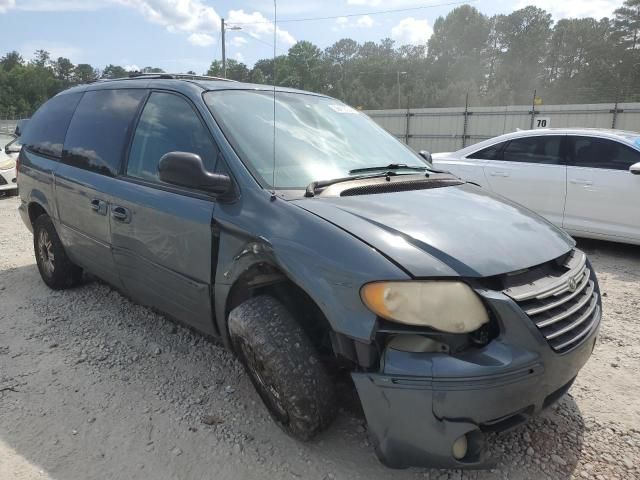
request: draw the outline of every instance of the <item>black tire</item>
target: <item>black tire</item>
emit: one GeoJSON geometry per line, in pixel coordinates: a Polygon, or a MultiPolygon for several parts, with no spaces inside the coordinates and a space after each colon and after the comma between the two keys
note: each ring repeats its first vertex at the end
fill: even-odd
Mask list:
{"type": "Polygon", "coordinates": [[[232,345],[262,400],[277,424],[288,434],[303,441],[310,439],[329,426],[335,417],[337,409],[333,383],[320,362],[316,351],[300,326],[286,308],[272,296],[263,295],[250,298],[230,312],[228,327],[232,345]]]}
{"type": "Polygon", "coordinates": [[[48,215],[41,215],[35,220],[33,229],[34,235],[34,250],[38,269],[43,280],[50,288],[57,290],[71,287],[77,285],[80,281],[82,277],[82,269],[71,262],[66,253],[54,226],[52,221],[48,215]]]}

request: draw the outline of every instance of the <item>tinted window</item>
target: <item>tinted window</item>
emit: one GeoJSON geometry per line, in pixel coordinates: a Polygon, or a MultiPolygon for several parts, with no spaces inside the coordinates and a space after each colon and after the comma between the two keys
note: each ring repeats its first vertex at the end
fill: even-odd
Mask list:
{"type": "Polygon", "coordinates": [[[578,166],[596,168],[624,170],[628,170],[631,165],[640,161],[640,153],[618,142],[606,139],[590,137],[572,137],[571,155],[572,159],[571,164],[578,166]]]}
{"type": "Polygon", "coordinates": [[[158,163],[162,156],[169,152],[177,151],[194,153],[200,156],[207,170],[214,171],[218,150],[212,140],[209,132],[202,123],[192,106],[183,98],[174,94],[155,92],[150,97],[145,107],[138,124],[130,151],[127,169],[127,175],[153,181],[159,181],[158,174],[158,163]]]}
{"type": "Polygon", "coordinates": [[[81,168],[112,176],[116,175],[120,166],[126,137],[140,103],[146,92],[142,90],[102,90],[100,91],[90,91],[85,93],[77,108],[69,127],[64,147],[62,162],[81,168]]]}
{"type": "Polygon", "coordinates": [[[488,147],[472,154],[467,157],[470,158],[479,159],[494,160],[502,160],[502,150],[506,142],[503,142],[498,144],[488,147]]]}
{"type": "Polygon", "coordinates": [[[20,141],[30,150],[41,154],[61,158],[65,135],[71,118],[81,96],[81,93],[60,94],[47,102],[35,113],[33,117],[26,125],[20,141]]]}
{"type": "Polygon", "coordinates": [[[503,160],[507,161],[543,164],[562,164],[561,152],[562,136],[535,136],[516,139],[510,141],[505,148],[503,152],[503,160]]]}

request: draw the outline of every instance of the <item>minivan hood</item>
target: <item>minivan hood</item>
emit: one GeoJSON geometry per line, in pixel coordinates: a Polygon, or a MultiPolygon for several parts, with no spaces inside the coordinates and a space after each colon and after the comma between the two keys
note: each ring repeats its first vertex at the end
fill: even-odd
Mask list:
{"type": "Polygon", "coordinates": [[[511,272],[543,263],[567,253],[576,244],[570,236],[541,217],[519,205],[473,185],[464,184],[459,186],[346,197],[319,197],[294,200],[296,204],[345,230],[391,259],[414,277],[453,276],[482,277],[511,272]]]}

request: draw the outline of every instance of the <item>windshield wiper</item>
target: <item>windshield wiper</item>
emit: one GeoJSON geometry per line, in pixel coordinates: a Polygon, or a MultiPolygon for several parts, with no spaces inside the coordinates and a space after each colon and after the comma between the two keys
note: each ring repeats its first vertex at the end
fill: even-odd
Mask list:
{"type": "Polygon", "coordinates": [[[420,171],[425,171],[430,169],[426,166],[410,166],[406,164],[392,164],[394,163],[383,166],[378,166],[362,168],[353,169],[348,172],[350,175],[361,173],[369,172],[386,171],[403,170],[420,171]]]}
{"type": "MultiPolygon", "coordinates": [[[[315,181],[311,182],[306,188],[305,197],[314,197],[317,189],[325,188],[331,185],[343,182],[365,179],[374,178],[394,176],[399,175],[392,170],[389,171],[383,171],[379,173],[360,175],[355,175],[325,180],[315,181]]],[[[411,170],[418,170],[422,171],[422,167],[410,167],[411,170]]],[[[380,169],[372,169],[372,172],[376,171],[384,170],[384,168],[380,169]]],[[[353,170],[348,173],[351,173],[359,170],[353,170]]],[[[360,171],[366,172],[367,168],[360,171]]]]}

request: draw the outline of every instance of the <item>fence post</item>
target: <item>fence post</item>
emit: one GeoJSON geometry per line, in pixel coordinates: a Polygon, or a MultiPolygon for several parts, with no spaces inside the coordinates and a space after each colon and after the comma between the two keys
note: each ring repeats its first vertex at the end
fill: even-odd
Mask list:
{"type": "Polygon", "coordinates": [[[462,148],[466,147],[467,132],[468,122],[468,102],[469,96],[467,91],[465,101],[464,120],[463,125],[462,144],[462,148]]]}
{"type": "Polygon", "coordinates": [[[616,88],[616,90],[614,106],[613,110],[611,111],[613,114],[612,123],[612,127],[610,128],[614,129],[616,128],[617,116],[619,109],[618,111],[619,95],[619,88],[616,88]]]}
{"type": "Polygon", "coordinates": [[[408,107],[407,105],[406,114],[405,135],[405,144],[409,146],[410,126],[410,115],[411,117],[409,105],[408,107]]]}
{"type": "Polygon", "coordinates": [[[532,106],[530,124],[530,129],[533,129],[534,125],[535,111],[535,103],[537,91],[534,88],[534,91],[532,101],[532,106]]]}

